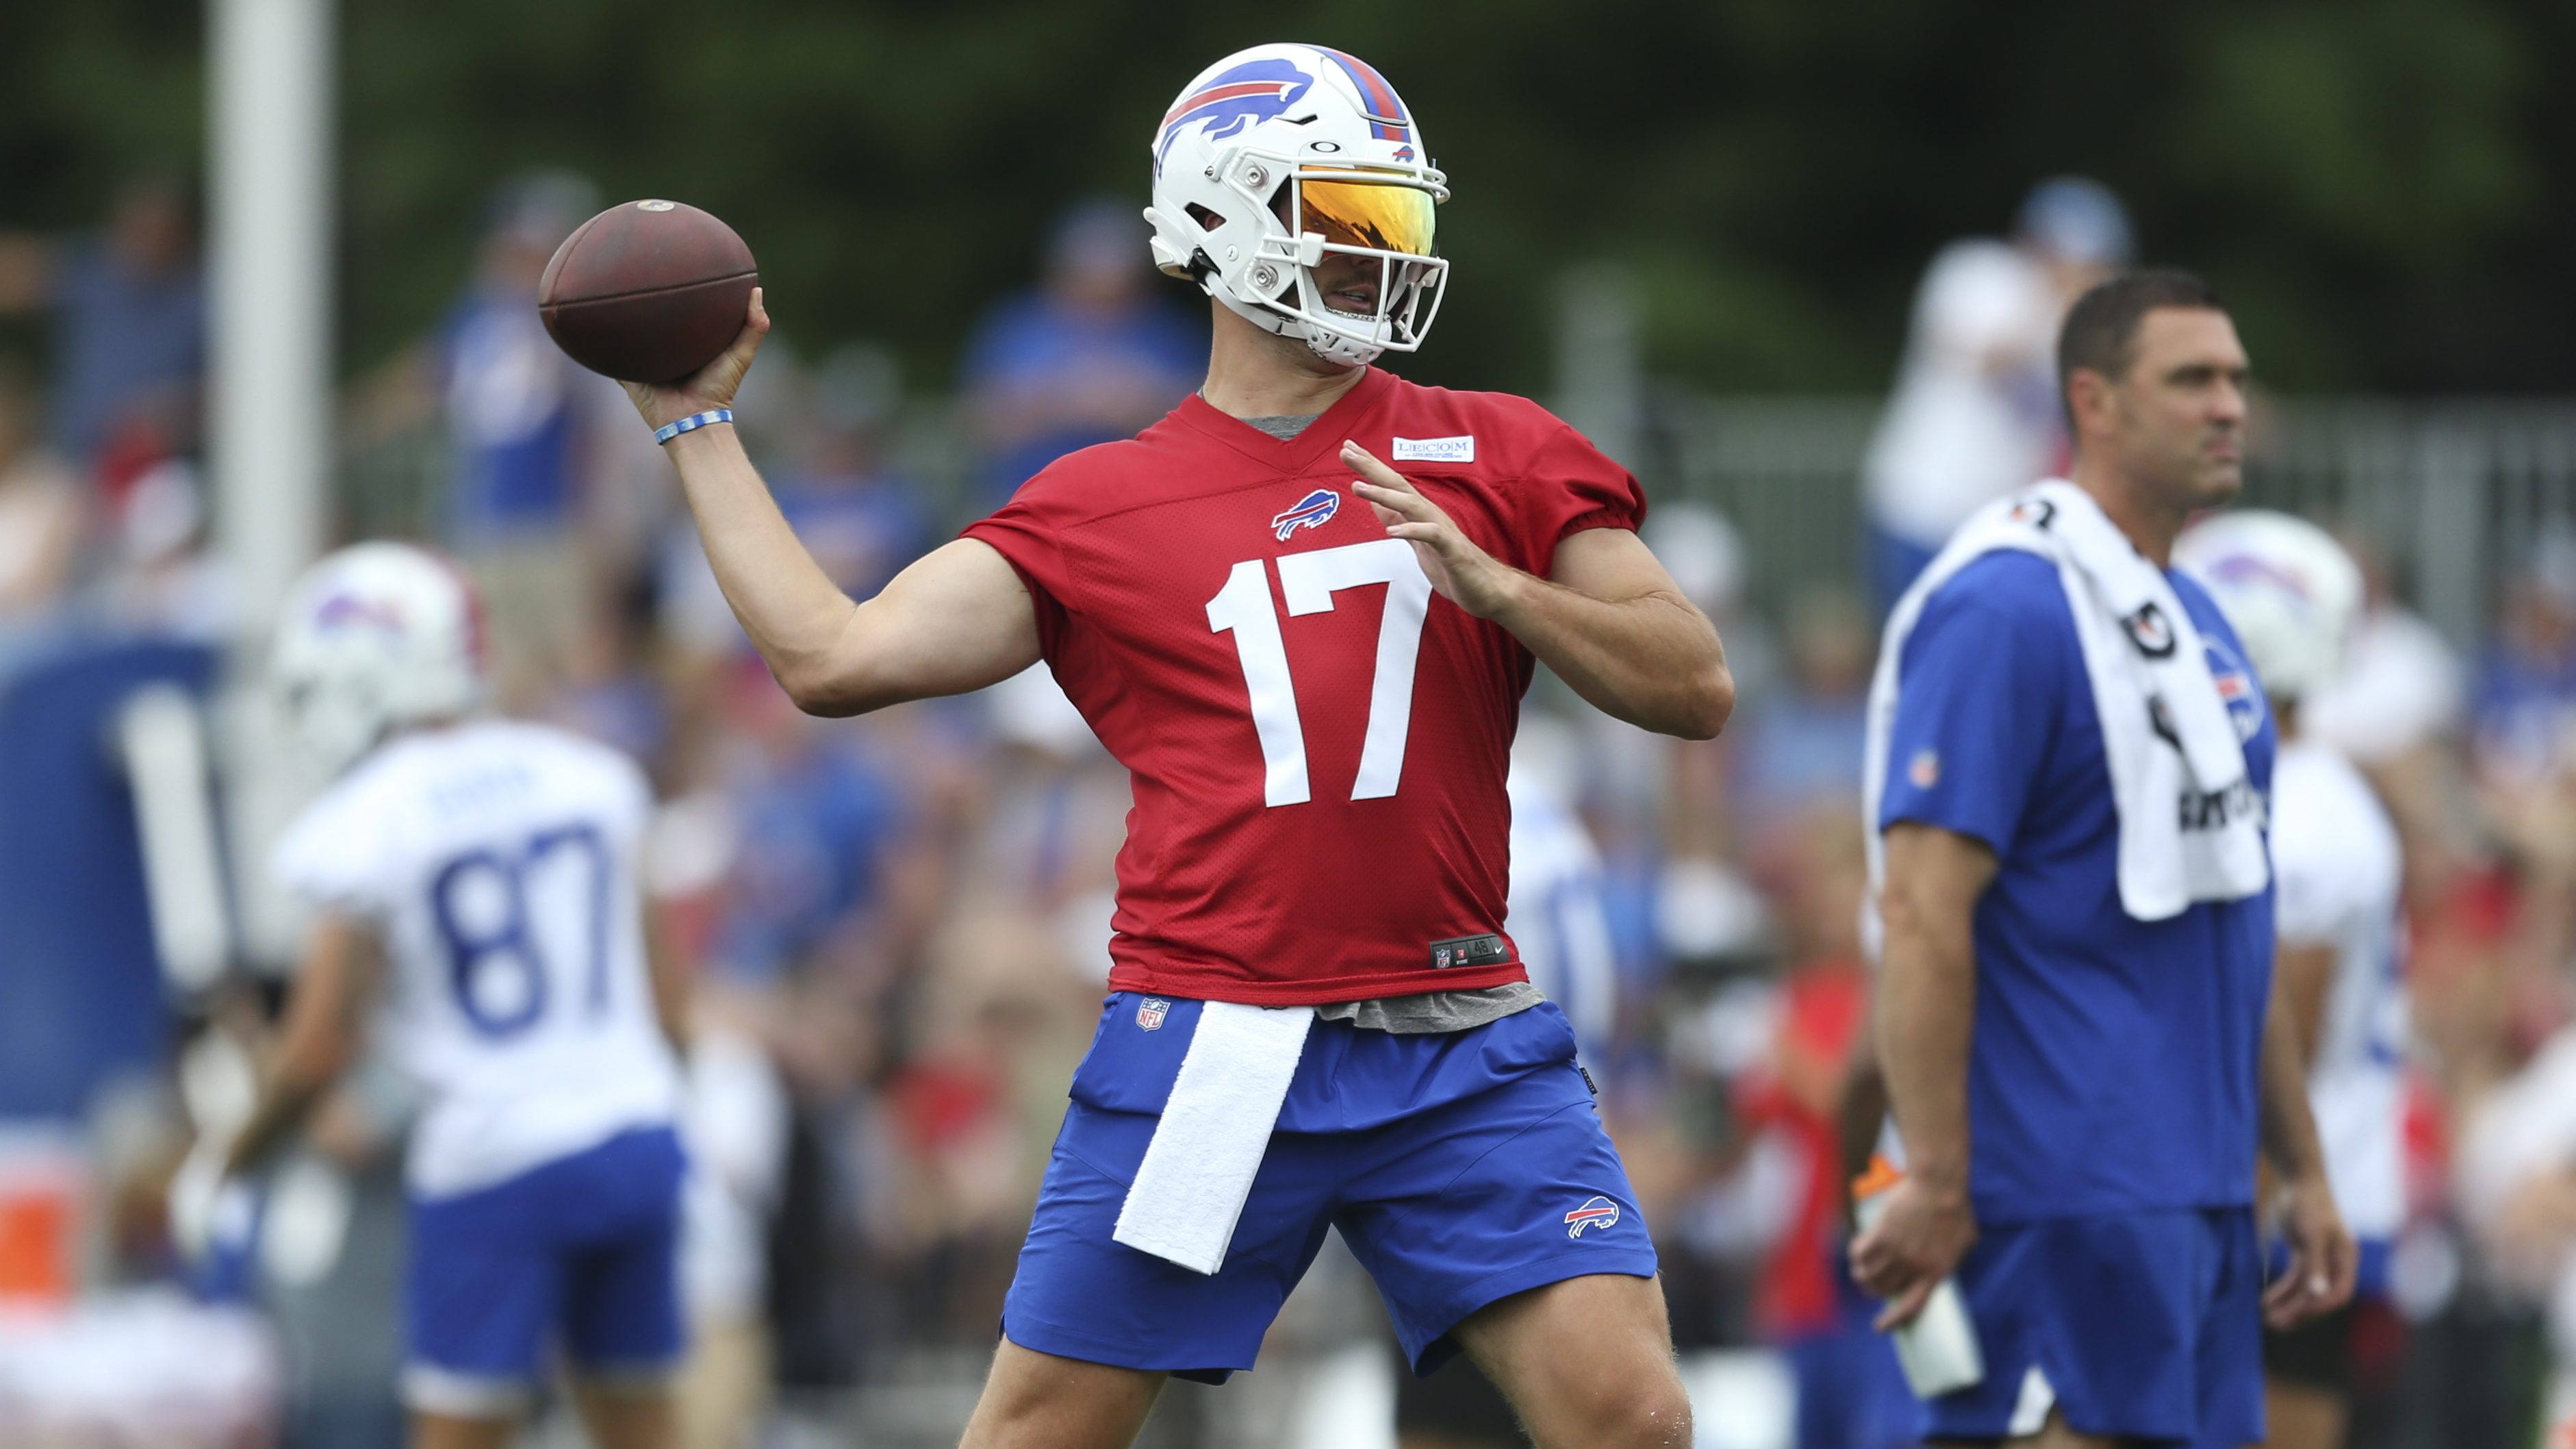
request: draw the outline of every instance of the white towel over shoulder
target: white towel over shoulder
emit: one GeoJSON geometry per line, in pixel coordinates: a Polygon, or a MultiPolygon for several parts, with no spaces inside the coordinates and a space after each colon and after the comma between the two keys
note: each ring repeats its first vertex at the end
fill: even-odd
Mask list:
{"type": "Polygon", "coordinates": [[[1899,667],[1905,643],[1931,594],[1972,561],[2003,548],[2034,553],[2055,562],[2073,615],[2102,732],[2119,825],[2118,884],[2124,911],[2141,922],[2172,918],[2199,901],[2242,899],[2259,893],[2270,882],[2261,799],[2251,784],[2240,737],[2210,670],[2202,639],[2162,571],[2140,554],[2091,497],[2068,482],[2049,480],[1991,505],[1966,522],[1898,603],[1887,624],[1870,698],[1864,785],[1872,900],[1884,879],[1883,845],[1877,827],[1898,701],[1899,667]]]}
{"type": "Polygon", "coordinates": [[[1174,1085],[1113,1229],[1113,1240],[1207,1275],[1216,1273],[1224,1259],[1314,1021],[1313,1007],[1266,1008],[1206,1001],[1174,1085]]]}

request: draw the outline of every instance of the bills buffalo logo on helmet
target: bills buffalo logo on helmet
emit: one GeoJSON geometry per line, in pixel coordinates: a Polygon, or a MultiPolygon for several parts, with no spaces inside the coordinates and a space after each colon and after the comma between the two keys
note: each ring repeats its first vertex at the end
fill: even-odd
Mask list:
{"type": "Polygon", "coordinates": [[[328,630],[355,625],[361,625],[390,632],[400,632],[405,626],[405,620],[399,608],[391,602],[351,593],[339,593],[327,597],[315,610],[313,617],[317,628],[328,630]]]}
{"type": "Polygon", "coordinates": [[[2314,593],[2305,577],[2295,571],[2278,566],[2269,560],[2247,553],[2235,553],[2218,558],[2201,570],[2209,577],[2228,583],[2266,582],[2298,600],[2301,604],[2313,607],[2315,603],[2314,593]]]}
{"type": "Polygon", "coordinates": [[[1190,125],[1205,123],[1209,141],[1231,137],[1253,124],[1280,116],[1310,89],[1314,78],[1285,59],[1268,58],[1251,61],[1219,73],[1179,102],[1165,118],[1156,152],[1157,176],[1175,139],[1190,125]]]}
{"type": "Polygon", "coordinates": [[[2142,654],[2155,659],[2168,658],[2176,649],[2177,637],[2173,626],[2157,603],[2150,601],[2121,619],[2122,627],[2142,654]]]}
{"type": "Polygon", "coordinates": [[[1319,528],[1337,514],[1340,500],[1336,490],[1318,489],[1307,495],[1291,508],[1276,515],[1269,523],[1276,538],[1284,544],[1299,528],[1319,528]]]}
{"type": "Polygon", "coordinates": [[[1163,1027],[1171,1004],[1168,1000],[1149,998],[1139,1002],[1136,1014],[1137,1025],[1144,1031],[1153,1031],[1163,1027]]]}
{"type": "Polygon", "coordinates": [[[1579,1238],[1587,1228],[1609,1228],[1618,1222],[1621,1215],[1618,1205],[1606,1197],[1596,1195],[1565,1215],[1564,1220],[1569,1238],[1579,1238]]]}

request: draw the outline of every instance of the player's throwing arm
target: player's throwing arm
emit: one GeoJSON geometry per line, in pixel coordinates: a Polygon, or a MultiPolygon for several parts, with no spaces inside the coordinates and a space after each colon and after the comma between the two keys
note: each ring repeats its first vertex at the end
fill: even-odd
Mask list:
{"type": "MultiPolygon", "coordinates": [[[[702,426],[667,441],[717,578],[745,630],[800,708],[818,714],[847,716],[907,700],[981,689],[1038,662],[1039,641],[1027,589],[999,552],[973,538],[953,542],[914,563],[865,604],[849,601],[797,540],[730,426],[702,426]]],[[[1360,476],[1352,485],[1394,536],[1411,542],[1435,590],[1471,615],[1503,625],[1596,707],[1650,730],[1691,738],[1713,737],[1732,712],[1735,691],[1715,628],[1686,599],[1632,531],[1600,528],[1569,535],[1558,547],[1549,579],[1502,563],[1478,546],[1410,481],[1351,442],[1340,456],[1360,476]]],[[[647,423],[660,430],[676,420],[727,411],[770,323],[757,291],[741,336],[723,355],[680,384],[625,383],[647,423]]]]}
{"type": "MultiPolygon", "coordinates": [[[[1009,565],[990,546],[971,540],[954,541],[906,568],[873,599],[855,604],[835,585],[797,539],[729,425],[707,425],[676,434],[667,443],[719,584],[748,635],[799,708],[824,716],[857,714],[906,700],[971,691],[1002,680],[1038,661],[1038,641],[1027,593],[1009,565]]],[[[676,384],[625,383],[645,421],[659,431],[680,420],[730,411],[732,400],[770,324],[758,290],[740,335],[728,350],[699,372],[676,384]]]]}

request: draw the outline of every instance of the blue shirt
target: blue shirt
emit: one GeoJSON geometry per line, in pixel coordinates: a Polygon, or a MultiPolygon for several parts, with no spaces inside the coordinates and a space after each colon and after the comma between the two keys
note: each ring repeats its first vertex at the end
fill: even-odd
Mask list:
{"type": "Polygon", "coordinates": [[[1838,803],[1848,808],[1866,751],[1867,711],[1865,697],[1844,697],[1791,686],[1757,705],[1738,733],[1739,751],[1734,764],[1733,783],[1746,815],[1761,829],[1781,825],[1821,804],[1838,803]]]}
{"type": "MultiPolygon", "coordinates": [[[[1879,826],[1915,820],[1979,839],[1996,853],[2000,870],[1973,915],[1978,992],[1969,1068],[1970,1184],[1975,1213],[1986,1223],[2250,1204],[2253,1195],[2260,1053],[2273,957],[2272,891],[2237,902],[2196,904],[2168,921],[2138,922],[2123,910],[2117,887],[2118,824],[2098,717],[2066,596],[2054,563],[2023,551],[1998,551],[1969,564],[1931,596],[1905,646],[1879,826]]],[[[2205,593],[2185,576],[2167,575],[2202,637],[2244,742],[2251,782],[2268,800],[2277,734],[2233,632],[2205,593]]]]}
{"type": "MultiPolygon", "coordinates": [[[[1186,315],[1145,300],[1117,314],[1090,313],[1064,306],[1037,292],[1004,300],[982,321],[968,345],[960,379],[966,390],[1085,389],[1109,378],[1132,379],[1148,393],[1158,390],[1168,406],[1183,401],[1204,374],[1208,353],[1207,333],[1186,315]]],[[[1100,443],[1127,438],[1150,417],[1119,423],[1069,421],[1018,440],[987,460],[990,491],[998,500],[1060,456],[1100,443]]]]}
{"type": "Polygon", "coordinates": [[[790,475],[773,485],[773,496],[790,525],[833,582],[852,598],[865,600],[880,592],[896,573],[929,551],[934,539],[931,511],[918,486],[905,478],[889,476],[825,477],[790,475]]]}
{"type": "Polygon", "coordinates": [[[766,982],[794,968],[832,936],[881,903],[886,858],[909,822],[900,780],[867,752],[838,740],[809,744],[791,759],[765,761],[732,786],[740,840],[716,955],[737,981],[766,982]]]}
{"type": "Polygon", "coordinates": [[[102,246],[88,246],[67,256],[53,299],[59,311],[60,352],[55,390],[56,442],[75,459],[88,465],[122,427],[137,422],[170,422],[149,412],[154,397],[194,389],[203,370],[206,345],[206,304],[202,277],[193,263],[156,276],[136,273],[102,246]]]}
{"type": "Polygon", "coordinates": [[[2576,714],[2576,657],[2553,657],[2509,641],[2495,648],[2484,661],[2470,705],[2479,753],[2534,775],[2550,772],[2563,751],[2568,724],[2576,714]]]}
{"type": "Polygon", "coordinates": [[[479,292],[464,300],[449,317],[442,341],[443,386],[453,448],[449,509],[451,533],[467,548],[512,539],[553,537],[571,529],[578,500],[578,445],[574,367],[553,344],[535,310],[523,296],[479,292]]]}

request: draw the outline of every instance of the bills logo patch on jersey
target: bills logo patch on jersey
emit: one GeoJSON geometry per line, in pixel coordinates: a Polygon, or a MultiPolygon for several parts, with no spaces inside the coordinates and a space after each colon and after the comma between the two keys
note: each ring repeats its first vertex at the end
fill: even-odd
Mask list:
{"type": "Polygon", "coordinates": [[[1270,526],[1279,542],[1287,542],[1296,531],[1302,528],[1318,528],[1336,516],[1340,502],[1338,491],[1327,489],[1317,489],[1307,495],[1291,508],[1276,515],[1270,522],[1270,526]]]}
{"type": "Polygon", "coordinates": [[[1137,1024],[1143,1031],[1159,1030],[1164,1024],[1170,1008],[1169,1000],[1149,998],[1139,1002],[1136,1015],[1137,1024]]]}
{"type": "Polygon", "coordinates": [[[2249,668],[2224,644],[2214,639],[2206,639],[2205,649],[2214,684],[2241,742],[2251,741],[2261,730],[2266,720],[2266,708],[2264,698],[2249,668]]]}
{"type": "Polygon", "coordinates": [[[1606,1197],[1596,1195],[1565,1215],[1564,1220],[1569,1238],[1578,1238],[1589,1228],[1609,1228],[1619,1221],[1621,1214],[1618,1205],[1606,1197]]]}

